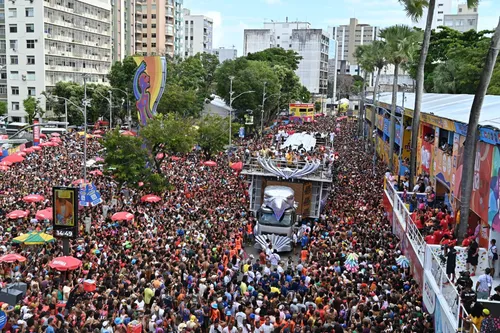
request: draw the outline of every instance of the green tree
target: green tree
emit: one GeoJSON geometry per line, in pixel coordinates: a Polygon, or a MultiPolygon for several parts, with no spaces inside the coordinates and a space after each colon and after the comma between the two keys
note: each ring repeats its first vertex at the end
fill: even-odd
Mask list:
{"type": "Polygon", "coordinates": [[[167,154],[187,153],[192,150],[195,143],[196,135],[196,131],[191,120],[186,118],[182,118],[178,115],[170,113],[166,115],[158,114],[153,119],[149,120],[146,126],[142,128],[139,134],[146,146],[150,162],[154,164],[157,173],[161,173],[161,164],[167,154]]]}
{"type": "MultiPolygon", "coordinates": [[[[205,115],[198,123],[197,141],[203,152],[209,157],[218,152],[223,151],[225,145],[227,145],[229,141],[228,134],[229,136],[229,120],[216,115],[205,115]]],[[[231,136],[237,131],[237,126],[233,126],[231,136]]]]}
{"type": "Polygon", "coordinates": [[[459,241],[465,238],[469,222],[470,205],[470,201],[473,190],[474,167],[476,156],[477,143],[479,138],[478,133],[479,120],[484,99],[488,89],[495,67],[500,49],[500,19],[494,34],[491,40],[491,44],[487,55],[486,56],[485,63],[471,108],[469,118],[467,136],[465,142],[463,162],[462,182],[460,212],[461,211],[458,232],[459,241]]]}
{"type": "Polygon", "coordinates": [[[315,112],[318,113],[321,111],[322,106],[320,101],[315,101],[314,106],[315,112]]]}
{"type": "Polygon", "coordinates": [[[27,114],[28,118],[28,124],[32,124],[34,119],[38,114],[41,118],[42,117],[44,112],[43,111],[40,105],[40,101],[34,97],[30,96],[23,100],[23,105],[24,109],[27,114]]]}
{"type": "MultiPolygon", "coordinates": [[[[377,101],[379,86],[379,81],[382,69],[387,65],[387,47],[385,41],[377,40],[372,43],[371,58],[372,56],[374,66],[377,72],[373,94],[373,104],[378,107],[378,99],[377,101]]],[[[370,129],[370,133],[373,133],[376,116],[376,113],[374,109],[370,121],[371,122],[370,129]]]]}
{"type": "Polygon", "coordinates": [[[149,176],[150,171],[145,167],[148,160],[148,153],[142,146],[143,142],[140,138],[133,136],[122,136],[118,129],[107,133],[105,137],[102,141],[102,145],[106,150],[105,161],[105,165],[110,169],[110,173],[114,176],[114,180],[117,181],[120,188],[125,184],[136,189],[139,182],[145,182],[149,176]]]}
{"type": "Polygon", "coordinates": [[[165,114],[170,113],[175,113],[185,117],[189,116],[194,117],[199,117],[201,110],[200,105],[196,91],[192,89],[187,89],[183,88],[180,84],[174,83],[170,83],[167,88],[159,102],[157,109],[159,113],[165,114]]]}
{"type": "Polygon", "coordinates": [[[457,73],[459,69],[456,61],[450,59],[449,61],[441,63],[435,68],[433,75],[433,81],[434,87],[433,91],[437,93],[456,94],[458,85],[457,78],[457,73]]]}
{"type": "Polygon", "coordinates": [[[395,25],[382,30],[379,35],[385,40],[388,52],[388,60],[394,67],[394,72],[392,98],[391,116],[390,125],[389,159],[389,166],[390,170],[393,170],[393,160],[395,136],[395,123],[396,107],[398,87],[398,83],[399,69],[410,61],[415,51],[421,41],[421,33],[405,25],[395,25]]]}
{"type": "Polygon", "coordinates": [[[280,47],[271,48],[258,52],[254,53],[250,53],[245,57],[249,60],[262,61],[269,63],[271,66],[280,65],[285,66],[293,71],[297,70],[302,57],[298,55],[298,53],[292,50],[286,50],[280,47]]]}
{"type": "Polygon", "coordinates": [[[3,101],[0,101],[0,116],[6,115],[8,112],[8,106],[7,102],[3,101]]]}
{"type": "Polygon", "coordinates": [[[373,72],[375,67],[375,63],[373,55],[373,47],[370,43],[365,45],[361,45],[357,47],[354,53],[354,57],[358,60],[357,61],[363,72],[360,107],[359,108],[360,111],[358,123],[358,136],[362,136],[364,132],[363,133],[364,119],[365,102],[366,94],[366,84],[369,74],[373,72]]]}

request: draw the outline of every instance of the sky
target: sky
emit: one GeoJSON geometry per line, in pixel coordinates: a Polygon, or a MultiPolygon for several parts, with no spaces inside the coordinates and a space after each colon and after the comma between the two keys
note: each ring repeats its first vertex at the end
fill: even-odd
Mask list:
{"type": "MultiPolygon", "coordinates": [[[[349,18],[356,17],[360,23],[383,27],[398,24],[414,25],[405,15],[401,5],[396,0],[272,0],[184,0],[184,6],[191,10],[191,14],[201,14],[212,18],[214,22],[213,43],[213,48],[223,47],[230,48],[234,45],[240,57],[243,47],[243,29],[254,29],[263,28],[263,22],[278,21],[285,21],[286,17],[291,21],[305,21],[310,22],[313,28],[326,30],[330,27],[349,23],[349,18]]],[[[498,22],[500,10],[500,0],[481,0],[479,8],[479,29],[494,29],[498,22]]],[[[457,2],[464,0],[453,0],[457,2]]]]}

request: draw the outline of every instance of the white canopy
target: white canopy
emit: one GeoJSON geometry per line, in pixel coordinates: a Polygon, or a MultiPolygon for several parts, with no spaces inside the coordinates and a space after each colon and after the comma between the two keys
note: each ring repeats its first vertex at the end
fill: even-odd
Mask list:
{"type": "Polygon", "coordinates": [[[313,136],[304,132],[302,133],[296,133],[288,137],[284,144],[283,143],[282,147],[290,147],[294,150],[298,149],[299,146],[302,145],[304,149],[309,150],[314,147],[315,147],[316,143],[316,138],[313,136]]]}

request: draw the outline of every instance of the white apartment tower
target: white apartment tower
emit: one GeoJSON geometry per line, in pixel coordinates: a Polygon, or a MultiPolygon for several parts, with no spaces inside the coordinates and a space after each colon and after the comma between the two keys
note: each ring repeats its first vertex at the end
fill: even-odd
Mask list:
{"type": "MultiPolygon", "coordinates": [[[[452,14],[453,8],[454,0],[436,0],[436,2],[433,19],[432,25],[432,29],[436,29],[439,26],[443,26],[445,19],[445,15],[452,14]]],[[[429,9],[425,8],[423,14],[422,19],[415,23],[416,26],[424,30],[426,25],[426,21],[428,10],[429,9]]]]}
{"type": "Polygon", "coordinates": [[[296,72],[301,82],[312,94],[326,94],[327,89],[328,69],[329,39],[329,34],[320,29],[312,29],[309,22],[286,22],[266,22],[263,29],[244,29],[244,50],[243,54],[245,57],[249,53],[259,52],[269,48],[280,47],[286,50],[293,50],[303,57],[296,72]]]}
{"type": "Polygon", "coordinates": [[[227,60],[233,60],[237,58],[237,49],[233,48],[228,48],[220,47],[212,50],[212,54],[216,55],[218,57],[219,63],[222,63],[227,60]]]}
{"type": "Polygon", "coordinates": [[[212,49],[213,33],[213,20],[210,18],[203,15],[191,15],[190,10],[184,8],[184,56],[186,57],[196,55],[196,54],[205,52],[210,53],[212,49]]]}
{"type": "Polygon", "coordinates": [[[39,98],[42,92],[49,90],[59,81],[70,81],[83,83],[83,73],[88,74],[87,83],[106,83],[106,79],[111,63],[111,5],[105,0],[43,0],[9,0],[4,3],[5,23],[0,23],[0,30],[6,31],[5,40],[0,40],[0,51],[4,50],[5,71],[2,75],[7,81],[0,82],[0,94],[7,91],[9,118],[13,121],[23,121],[26,117],[23,107],[23,100],[29,96],[39,98]]]}
{"type": "Polygon", "coordinates": [[[477,7],[470,8],[465,4],[460,4],[458,8],[457,14],[445,14],[444,19],[444,26],[449,27],[461,32],[466,32],[470,30],[477,30],[478,24],[478,20],[479,16],[477,7]]]}

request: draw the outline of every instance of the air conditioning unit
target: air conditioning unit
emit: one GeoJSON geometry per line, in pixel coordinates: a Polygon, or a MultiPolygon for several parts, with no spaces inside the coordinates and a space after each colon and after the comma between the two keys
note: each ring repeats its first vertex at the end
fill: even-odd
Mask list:
{"type": "Polygon", "coordinates": [[[22,74],[24,75],[21,75],[22,81],[26,81],[26,75],[22,74]]]}

